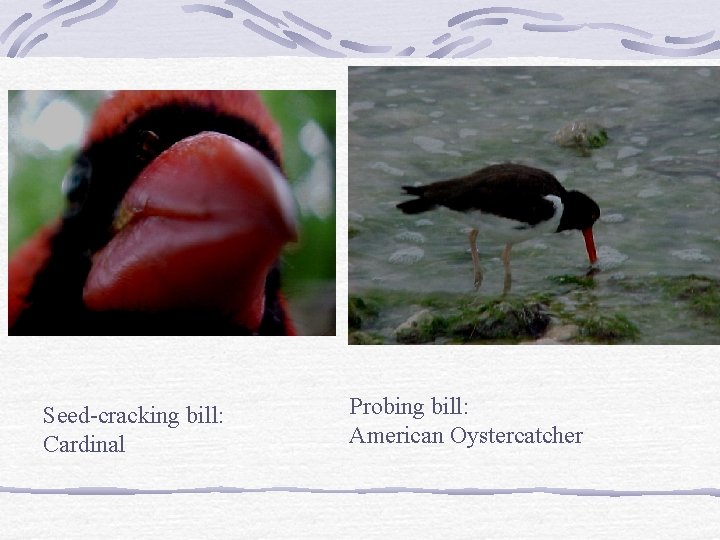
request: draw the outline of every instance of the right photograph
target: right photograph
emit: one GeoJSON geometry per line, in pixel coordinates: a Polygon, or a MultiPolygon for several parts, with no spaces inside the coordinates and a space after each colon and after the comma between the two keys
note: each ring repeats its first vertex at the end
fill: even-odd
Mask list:
{"type": "Polygon", "coordinates": [[[720,92],[720,68],[713,66],[660,67],[646,66],[598,67],[349,67],[349,240],[349,343],[358,344],[720,344],[720,92]]]}

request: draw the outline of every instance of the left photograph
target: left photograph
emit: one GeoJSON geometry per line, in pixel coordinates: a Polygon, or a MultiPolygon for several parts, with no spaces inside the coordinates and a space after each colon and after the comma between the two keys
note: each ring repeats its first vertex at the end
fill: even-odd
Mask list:
{"type": "Polygon", "coordinates": [[[335,335],[335,226],[335,91],[126,90],[122,91],[10,91],[8,118],[9,210],[8,335],[335,335]]]}

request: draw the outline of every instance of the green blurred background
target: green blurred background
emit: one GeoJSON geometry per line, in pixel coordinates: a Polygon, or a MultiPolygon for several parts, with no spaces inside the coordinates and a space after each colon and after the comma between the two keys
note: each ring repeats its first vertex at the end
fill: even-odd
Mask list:
{"type": "MultiPolygon", "coordinates": [[[[262,91],[261,96],[282,129],[284,168],[293,188],[301,215],[300,242],[286,247],[283,256],[283,288],[299,333],[306,335],[335,335],[336,216],[335,211],[335,91],[262,91]]],[[[90,91],[9,91],[9,110],[9,250],[10,254],[40,227],[60,215],[64,202],[60,189],[61,181],[82,141],[84,131],[96,106],[109,93],[90,91]]]]}

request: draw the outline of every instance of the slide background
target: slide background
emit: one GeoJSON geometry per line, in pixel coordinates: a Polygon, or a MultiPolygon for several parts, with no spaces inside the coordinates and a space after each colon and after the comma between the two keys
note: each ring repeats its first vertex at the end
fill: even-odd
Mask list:
{"type": "MultiPolygon", "coordinates": [[[[338,90],[338,296],[337,337],[276,339],[249,338],[0,338],[0,529],[11,536],[92,537],[107,533],[116,536],[319,536],[545,536],[714,537],[718,528],[718,498],[705,495],[586,496],[535,493],[506,495],[267,493],[79,496],[12,493],[12,489],[121,488],[173,490],[187,488],[302,488],[350,490],[389,487],[444,489],[566,488],[570,490],[671,491],[720,487],[720,464],[716,432],[720,417],[718,347],[348,347],[345,316],[347,307],[347,64],[388,64],[384,59],[333,60],[327,59],[95,60],[51,58],[0,61],[0,145],[7,148],[7,89],[76,88],[325,88],[338,90]],[[225,422],[219,426],[143,426],[87,430],[95,435],[125,433],[127,452],[119,455],[59,456],[42,451],[42,440],[58,428],[41,423],[44,406],[81,409],[86,404],[93,409],[134,408],[140,405],[181,410],[187,405],[219,405],[225,422]],[[484,446],[347,445],[353,429],[402,429],[412,421],[423,429],[449,430],[459,424],[477,430],[552,427],[585,431],[584,444],[571,447],[484,446]],[[384,396],[429,402],[431,396],[461,396],[469,405],[464,418],[353,417],[349,413],[349,397],[378,400],[384,396]]],[[[572,6],[588,20],[617,14],[616,22],[677,35],[699,35],[713,29],[710,2],[664,2],[641,14],[644,4],[616,3],[596,7],[572,6]]],[[[163,55],[161,43],[121,32],[77,34],[85,25],[105,23],[107,16],[59,31],[32,50],[37,55],[82,55],[111,50],[116,56],[163,55]]],[[[170,20],[154,26],[160,35],[172,34],[178,56],[210,54],[274,55],[266,41],[238,50],[213,39],[214,53],[204,47],[203,33],[170,20]],[[196,40],[178,39],[176,32],[195,32],[196,40]]],[[[464,1],[441,13],[407,9],[409,1],[382,4],[371,16],[388,24],[399,19],[380,15],[404,8],[405,22],[421,25],[437,15],[438,27],[425,33],[433,40],[448,17],[479,5],[464,1]]],[[[597,57],[654,63],[658,60],[619,48],[613,37],[613,52],[597,45],[597,57]]],[[[568,58],[563,36],[542,36],[552,55],[568,58]]],[[[322,13],[316,4],[313,11],[328,24],[358,20],[347,13],[322,13]]],[[[559,11],[570,2],[522,2],[522,7],[559,11]]],[[[3,28],[26,7],[11,1],[0,22],[3,28]]],[[[717,51],[687,64],[717,66],[717,51]]],[[[7,189],[3,189],[0,224],[7,231],[7,189]]],[[[0,252],[0,276],[7,281],[7,245],[0,252]]],[[[492,64],[542,63],[546,60],[492,60],[492,64]]],[[[495,49],[492,54],[530,56],[527,51],[495,49]]],[[[117,9],[139,11],[140,3],[119,2],[117,9]]],[[[139,26],[160,20],[152,7],[139,26]]],[[[61,435],[85,434],[82,428],[63,427],[61,435]]],[[[7,159],[0,160],[0,177],[7,177],[7,159]]],[[[291,6],[298,13],[312,4],[304,1],[291,6]]],[[[435,60],[400,61],[406,63],[437,65],[435,60]]],[[[363,26],[381,34],[383,25],[363,26]]],[[[0,316],[6,325],[5,296],[0,316]]]]}

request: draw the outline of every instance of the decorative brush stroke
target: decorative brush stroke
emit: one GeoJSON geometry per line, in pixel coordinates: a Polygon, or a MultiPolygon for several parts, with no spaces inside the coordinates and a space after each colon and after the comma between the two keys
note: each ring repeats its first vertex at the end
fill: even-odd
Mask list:
{"type": "Polygon", "coordinates": [[[90,19],[99,17],[110,11],[118,2],[118,0],[107,0],[105,4],[94,10],[85,14],[63,21],[62,24],[63,27],[70,26],[79,22],[90,19]]]}
{"type": "Polygon", "coordinates": [[[224,8],[202,4],[190,4],[188,5],[183,5],[182,8],[186,13],[205,12],[217,15],[226,18],[233,18],[233,12],[224,8]]]}
{"type": "MultiPolygon", "coordinates": [[[[246,0],[226,0],[225,4],[240,8],[243,12],[240,16],[253,15],[270,23],[276,28],[296,25],[298,29],[282,31],[284,38],[273,30],[262,26],[262,21],[244,20],[243,25],[263,37],[288,48],[296,48],[288,43],[287,37],[298,46],[318,56],[331,57],[342,57],[347,56],[340,49],[348,49],[360,53],[378,55],[386,55],[394,50],[399,50],[394,56],[424,56],[428,58],[466,58],[492,45],[492,39],[469,31],[486,26],[498,26],[510,24],[509,17],[484,17],[485,15],[500,14],[560,23],[555,24],[523,22],[521,28],[529,32],[571,32],[593,30],[606,30],[628,34],[648,40],[654,39],[653,33],[621,24],[604,22],[564,23],[564,17],[558,13],[551,13],[514,7],[487,7],[459,13],[448,20],[447,27],[456,30],[455,34],[448,32],[441,33],[430,43],[435,46],[449,42],[439,48],[419,54],[417,46],[377,44],[361,44],[358,40],[345,38],[338,41],[339,47],[326,44],[321,45],[313,39],[316,35],[327,41],[333,37],[331,32],[287,11],[283,11],[284,20],[259,9],[246,0]],[[314,36],[310,36],[304,31],[311,32],[314,36]]],[[[676,48],[643,43],[622,38],[618,43],[629,50],[660,56],[677,57],[700,56],[718,49],[717,42],[698,47],[676,48]]],[[[688,38],[666,37],[665,42],[674,45],[696,44],[708,40],[714,35],[714,30],[696,37],[688,38]]]]}
{"type": "MultiPolygon", "coordinates": [[[[432,40],[419,43],[371,43],[359,36],[342,36],[298,13],[285,9],[275,13],[248,0],[207,0],[203,3],[190,3],[178,0],[178,8],[188,16],[203,17],[212,16],[228,19],[228,31],[238,28],[251,31],[269,42],[271,49],[280,46],[274,54],[283,54],[286,49],[301,49],[314,56],[336,58],[358,55],[441,58],[468,58],[494,45],[488,34],[491,27],[503,26],[526,32],[543,34],[600,31],[626,35],[618,37],[617,45],[627,50],[655,56],[674,58],[704,56],[720,49],[720,41],[710,41],[715,34],[715,29],[690,37],[672,36],[657,36],[645,30],[613,22],[566,21],[560,13],[532,10],[509,6],[503,7],[483,7],[459,13],[449,18],[432,40]]],[[[119,4],[120,0],[76,0],[72,2],[57,0],[43,2],[41,13],[26,12],[14,19],[0,34],[0,44],[8,43],[7,50],[0,53],[10,57],[29,55],[38,43],[51,41],[53,31],[47,28],[53,22],[75,12],[80,13],[62,21],[60,28],[66,28],[82,22],[104,16],[119,4]]],[[[532,39],[520,41],[527,46],[527,56],[534,56],[532,39]]],[[[496,29],[492,39],[503,39],[496,29]]],[[[243,51],[230,51],[226,53],[242,55],[243,51]]]]}
{"type": "MultiPolygon", "coordinates": [[[[3,43],[20,28],[20,33],[13,41],[6,53],[7,57],[26,56],[31,49],[49,36],[48,32],[37,33],[40,29],[69,14],[81,11],[97,2],[95,0],[79,0],[73,3],[63,6],[37,18],[33,20],[33,14],[29,12],[22,15],[13,21],[0,35],[0,43],[3,43]]],[[[117,5],[119,0],[106,0],[102,5],[82,14],[62,20],[61,27],[69,27],[79,22],[104,15],[117,5]]],[[[44,10],[49,10],[58,4],[62,4],[63,0],[47,1],[42,6],[44,10]]]]}
{"type": "Polygon", "coordinates": [[[676,49],[637,42],[629,39],[621,40],[624,47],[633,50],[660,56],[675,57],[686,57],[703,55],[716,50],[720,50],[720,40],[711,43],[703,46],[683,49],[676,49]]]}
{"type": "Polygon", "coordinates": [[[554,488],[548,487],[485,489],[481,488],[452,488],[444,489],[401,487],[387,487],[348,489],[333,489],[293,487],[243,488],[221,486],[213,487],[166,489],[147,489],[104,487],[52,488],[20,488],[0,486],[0,493],[51,495],[109,496],[128,495],[205,494],[210,493],[241,494],[278,492],[287,493],[336,494],[356,494],[360,495],[377,494],[416,494],[458,496],[475,496],[533,494],[544,494],[581,497],[609,497],[613,498],[626,497],[659,496],[697,496],[720,497],[720,488],[705,488],[674,490],[621,490],[554,488]]]}
{"type": "Polygon", "coordinates": [[[705,34],[698,36],[684,38],[680,37],[666,36],[664,41],[667,43],[680,44],[694,44],[711,39],[714,34],[714,30],[705,34]]]}
{"type": "MultiPolygon", "coordinates": [[[[521,28],[526,31],[547,33],[604,30],[628,34],[648,40],[654,39],[653,33],[618,23],[599,22],[565,23],[563,16],[557,13],[537,11],[513,7],[486,7],[459,13],[448,20],[447,27],[455,31],[439,33],[428,46],[421,48],[404,44],[391,45],[381,44],[362,44],[354,38],[347,37],[338,40],[338,44],[330,43],[319,44],[314,38],[319,37],[327,41],[332,39],[333,33],[289,11],[281,12],[284,19],[261,10],[247,0],[225,0],[225,4],[242,9],[241,17],[252,16],[261,20],[243,19],[243,25],[261,36],[286,48],[300,47],[318,56],[327,57],[345,57],[344,49],[370,55],[390,55],[396,50],[395,56],[424,56],[430,58],[465,58],[491,46],[493,42],[489,37],[477,34],[485,26],[509,25],[509,17],[484,17],[488,15],[498,14],[514,16],[516,20],[529,18],[553,23],[521,22],[521,28]],[[281,31],[284,37],[277,33],[281,26],[293,29],[281,31]],[[270,23],[275,29],[264,27],[263,22],[270,23]],[[439,48],[431,48],[441,44],[446,44],[439,48]],[[287,38],[295,45],[290,45],[287,38]]],[[[717,49],[716,42],[699,47],[676,48],[622,39],[618,43],[626,49],[658,56],[675,57],[701,56],[717,49]]],[[[714,35],[714,30],[693,38],[675,38],[668,36],[664,42],[674,45],[696,44],[709,39],[714,35]]],[[[202,11],[212,12],[209,8],[202,11]]],[[[185,12],[190,12],[184,5],[185,12]]]]}
{"type": "Polygon", "coordinates": [[[32,17],[32,13],[24,13],[11,23],[0,35],[0,43],[4,43],[7,39],[14,31],[17,28],[32,17]]]}
{"type": "Polygon", "coordinates": [[[295,15],[288,11],[283,11],[283,14],[291,21],[301,27],[318,35],[324,39],[331,39],[332,35],[331,32],[316,26],[295,15]]]}

